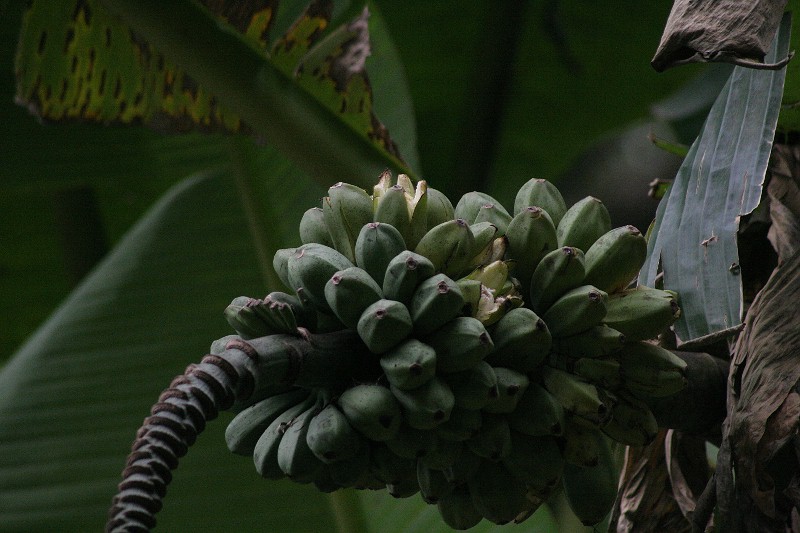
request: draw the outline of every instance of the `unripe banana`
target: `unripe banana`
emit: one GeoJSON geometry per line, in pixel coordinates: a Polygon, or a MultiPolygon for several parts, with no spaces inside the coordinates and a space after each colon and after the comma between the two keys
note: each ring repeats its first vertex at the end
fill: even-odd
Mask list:
{"type": "Polygon", "coordinates": [[[405,238],[411,236],[411,217],[405,191],[402,185],[398,184],[388,188],[379,199],[374,215],[374,220],[380,223],[390,225],[398,230],[403,239],[405,250],[405,238]]]}
{"type": "Polygon", "coordinates": [[[483,516],[474,506],[470,493],[466,486],[457,486],[450,493],[442,496],[437,503],[438,510],[444,522],[453,529],[458,530],[464,530],[472,528],[482,520],[483,516]]]}
{"type": "Polygon", "coordinates": [[[466,442],[468,449],[476,455],[496,462],[510,454],[512,445],[511,440],[511,431],[506,417],[500,415],[486,414],[483,417],[483,422],[480,428],[473,437],[466,442]]]}
{"type": "Polygon", "coordinates": [[[334,244],[329,233],[325,219],[323,209],[315,207],[307,210],[302,217],[299,227],[300,238],[303,244],[314,243],[318,243],[333,248],[334,244]]]}
{"type": "Polygon", "coordinates": [[[326,463],[331,463],[351,458],[362,446],[362,438],[347,420],[347,418],[335,404],[329,404],[311,419],[306,437],[308,446],[317,458],[326,463]]]}
{"type": "Polygon", "coordinates": [[[543,313],[566,292],[582,285],[585,276],[584,255],[581,249],[565,246],[552,251],[543,257],[532,274],[530,289],[531,307],[538,313],[543,313]]]}
{"type": "Polygon", "coordinates": [[[480,411],[466,409],[455,405],[451,411],[449,420],[441,424],[436,428],[437,436],[444,440],[460,442],[465,441],[472,437],[480,428],[482,424],[483,417],[480,411]]]}
{"type": "Polygon", "coordinates": [[[281,282],[287,287],[292,287],[288,273],[288,266],[289,258],[294,255],[296,248],[286,248],[284,249],[280,249],[276,251],[273,257],[273,268],[281,282]]]}
{"type": "Polygon", "coordinates": [[[437,356],[437,370],[443,373],[460,372],[473,367],[481,361],[492,351],[493,347],[492,339],[481,322],[473,317],[456,317],[422,340],[435,349],[437,356]]]}
{"type": "Polygon", "coordinates": [[[585,282],[607,292],[611,293],[624,289],[636,276],[644,263],[647,252],[647,241],[637,228],[629,225],[611,230],[600,237],[585,253],[585,265],[586,271],[585,282]]]}
{"type": "Polygon", "coordinates": [[[620,361],[621,372],[625,388],[637,396],[653,398],[669,396],[678,392],[686,386],[687,381],[685,376],[686,362],[665,348],[645,342],[629,343],[620,351],[613,356],[620,361]]]}
{"type": "Polygon", "coordinates": [[[453,392],[456,405],[465,409],[476,410],[482,408],[498,395],[498,386],[497,377],[493,368],[486,361],[481,361],[473,367],[462,372],[447,374],[442,376],[453,392]]]}
{"type": "Polygon", "coordinates": [[[443,223],[430,229],[422,238],[415,248],[415,252],[428,258],[433,264],[437,272],[441,272],[452,278],[457,278],[462,272],[468,268],[471,260],[477,253],[474,236],[467,222],[462,219],[455,219],[443,223]]]}
{"type": "MultiPolygon", "coordinates": [[[[470,262],[470,264],[477,267],[490,264],[494,262],[503,260],[506,255],[507,247],[507,239],[503,236],[493,238],[484,248],[475,247],[480,251],[470,262]]],[[[478,232],[482,223],[476,224],[471,227],[476,237],[476,242],[482,241],[484,237],[483,230],[478,232]]],[[[492,224],[491,228],[496,228],[492,224]]]]}
{"type": "Polygon", "coordinates": [[[474,476],[483,461],[483,459],[475,454],[465,446],[458,460],[450,467],[443,470],[444,475],[449,482],[456,486],[466,483],[474,476]]]}
{"type": "Polygon", "coordinates": [[[551,436],[531,436],[512,430],[511,435],[512,446],[510,454],[503,458],[503,463],[510,472],[522,480],[530,488],[534,488],[538,494],[546,495],[558,485],[562,475],[564,461],[556,438],[551,436]]]}
{"type": "Polygon", "coordinates": [[[444,274],[437,274],[421,282],[413,294],[409,307],[415,334],[421,336],[428,334],[436,330],[460,314],[465,303],[461,291],[456,282],[444,274]]]}
{"type": "MultiPolygon", "coordinates": [[[[468,262],[468,268],[475,268],[484,264],[488,264],[490,257],[498,252],[495,242],[497,240],[496,235],[498,235],[498,228],[495,224],[485,221],[472,224],[470,227],[474,237],[474,249],[472,253],[472,257],[468,262]]],[[[502,254],[499,259],[502,259],[502,254]]]]}
{"type": "Polygon", "coordinates": [[[574,465],[585,467],[597,466],[600,460],[601,448],[603,436],[598,430],[585,427],[573,421],[567,424],[565,429],[562,454],[565,462],[574,465]]]}
{"type": "Polygon", "coordinates": [[[372,443],[370,447],[370,468],[374,476],[386,485],[394,485],[401,486],[407,481],[411,481],[416,484],[416,460],[400,457],[395,454],[383,443],[372,443]]]}
{"type": "Polygon", "coordinates": [[[525,183],[517,192],[514,204],[514,215],[518,214],[527,207],[532,206],[536,206],[542,209],[548,213],[555,227],[557,227],[567,209],[565,202],[559,190],[550,182],[544,179],[536,179],[534,178],[525,183]]]}
{"type": "Polygon", "coordinates": [[[579,417],[599,427],[607,421],[610,415],[610,401],[605,391],[592,384],[582,380],[570,373],[550,367],[543,367],[542,374],[544,387],[560,402],[566,412],[579,417]]]}
{"type": "Polygon", "coordinates": [[[507,415],[510,426],[515,431],[532,436],[562,435],[565,427],[565,417],[564,408],[558,400],[537,382],[531,382],[519,401],[516,410],[507,415]]]}
{"type": "Polygon", "coordinates": [[[362,384],[347,389],[338,399],[338,405],[351,425],[363,435],[372,441],[385,441],[394,437],[399,430],[402,420],[402,413],[399,404],[390,390],[382,386],[362,384]]]}
{"type": "Polygon", "coordinates": [[[644,446],[653,441],[659,430],[658,424],[652,412],[646,404],[634,398],[620,396],[612,409],[612,416],[608,423],[601,428],[606,435],[616,441],[629,446],[644,446]]]}
{"type": "Polygon", "coordinates": [[[550,216],[543,209],[533,206],[523,208],[511,221],[506,231],[506,237],[508,241],[507,251],[510,258],[516,261],[514,275],[520,281],[522,294],[529,294],[532,275],[542,258],[557,247],[556,231],[550,216]]]}
{"type": "Polygon", "coordinates": [[[495,366],[501,366],[515,369],[521,372],[528,372],[535,369],[542,363],[549,352],[552,341],[551,335],[547,326],[532,310],[525,308],[518,308],[509,311],[496,323],[491,331],[491,335],[494,345],[494,350],[486,357],[486,361],[495,366]]]}
{"type": "Polygon", "coordinates": [[[500,204],[496,202],[492,203],[487,203],[481,206],[472,224],[478,224],[488,222],[497,227],[497,233],[501,235],[505,234],[508,225],[512,218],[505,208],[500,204]]]}
{"type": "Polygon", "coordinates": [[[607,304],[607,312],[604,323],[624,334],[628,341],[637,341],[651,339],[656,337],[671,326],[680,316],[681,311],[673,293],[641,286],[635,289],[624,290],[610,295],[607,304]]]}
{"type": "Polygon", "coordinates": [[[573,371],[576,375],[589,381],[606,389],[614,390],[620,387],[623,381],[620,369],[620,365],[617,360],[610,358],[581,358],[574,361],[573,371]]]}
{"type": "Polygon", "coordinates": [[[400,302],[392,300],[381,299],[369,306],[363,313],[357,323],[358,334],[371,352],[377,354],[384,353],[404,340],[411,332],[413,327],[411,316],[406,306],[400,302]]]}
{"type": "Polygon", "coordinates": [[[385,442],[387,446],[395,455],[400,457],[415,460],[425,456],[437,446],[437,438],[434,432],[425,430],[419,430],[409,426],[403,425],[395,437],[385,442]]]}
{"type": "Polygon", "coordinates": [[[454,218],[460,218],[465,220],[471,225],[475,223],[477,217],[482,207],[488,204],[494,205],[499,203],[492,197],[488,194],[476,191],[464,193],[457,203],[454,212],[454,218]]]}
{"type": "Polygon", "coordinates": [[[382,283],[384,298],[395,300],[409,305],[414,292],[419,284],[435,274],[435,269],[432,263],[425,257],[410,251],[403,251],[389,261],[382,283]]]}
{"type": "Polygon", "coordinates": [[[382,298],[382,292],[380,287],[366,271],[358,267],[350,267],[335,273],[327,282],[324,288],[325,300],[332,311],[347,328],[355,330],[361,316],[367,308],[382,298]]]}
{"type": "Polygon", "coordinates": [[[443,497],[450,493],[453,489],[453,485],[449,483],[441,470],[428,469],[421,460],[417,462],[417,480],[423,500],[429,504],[435,504],[443,497]]]}
{"type": "Polygon", "coordinates": [[[269,397],[241,411],[231,420],[226,428],[225,435],[226,444],[231,452],[241,455],[252,455],[255,446],[261,436],[274,420],[284,413],[287,409],[300,403],[308,397],[308,391],[303,389],[290,389],[292,390],[269,397]]]}
{"type": "Polygon", "coordinates": [[[510,268],[508,262],[498,260],[480,267],[474,270],[464,278],[458,281],[467,280],[476,280],[481,282],[483,286],[490,290],[495,294],[499,294],[509,277],[510,268]]]}
{"type": "Polygon", "coordinates": [[[563,247],[568,246],[577,248],[585,252],[604,234],[611,229],[611,222],[609,213],[603,202],[593,196],[589,196],[576,203],[567,210],[557,227],[558,244],[563,247]]]}
{"type": "Polygon", "coordinates": [[[428,230],[444,222],[454,219],[454,207],[448,198],[439,190],[428,187],[427,192],[428,199],[427,202],[427,226],[428,230]]]}
{"type": "Polygon", "coordinates": [[[399,231],[389,224],[372,222],[362,227],[355,244],[355,256],[356,264],[367,272],[379,286],[383,285],[387,269],[392,259],[405,250],[405,243],[399,231]]]}
{"type": "Polygon", "coordinates": [[[316,313],[311,302],[303,302],[298,295],[292,295],[279,291],[275,291],[268,294],[263,300],[269,308],[271,320],[275,320],[275,329],[279,329],[285,333],[294,334],[296,330],[290,328],[299,326],[314,330],[316,327],[316,313]],[[290,307],[292,317],[290,317],[286,306],[290,307]],[[278,311],[276,315],[271,314],[274,311],[278,311]]]}
{"type": "Polygon", "coordinates": [[[425,430],[432,429],[448,420],[454,405],[454,396],[449,387],[439,378],[435,377],[419,387],[409,390],[402,390],[392,386],[391,390],[402,407],[404,419],[412,428],[425,430]]]}
{"type": "MultiPolygon", "coordinates": [[[[327,465],[327,469],[333,481],[342,488],[351,487],[362,486],[366,485],[372,476],[369,470],[370,461],[369,446],[366,440],[362,439],[362,443],[354,452],[353,456],[348,459],[343,459],[327,465]]],[[[383,487],[383,483],[381,483],[378,487],[383,487]]]]}
{"type": "Polygon", "coordinates": [[[530,381],[526,375],[512,369],[500,367],[495,367],[494,371],[497,377],[498,391],[498,395],[489,402],[483,409],[486,413],[512,413],[516,408],[520,399],[528,388],[530,381]]]}
{"type": "Polygon", "coordinates": [[[544,314],[542,318],[548,326],[550,332],[553,337],[566,337],[578,334],[600,324],[606,313],[606,301],[608,297],[607,293],[591,285],[584,285],[569,291],[558,299],[544,314]]]}
{"type": "Polygon", "coordinates": [[[373,220],[373,213],[372,200],[366,191],[354,185],[341,182],[328,189],[328,196],[323,199],[323,211],[325,222],[335,249],[346,257],[351,263],[355,262],[354,246],[358,235],[362,227],[373,220]]]}
{"type": "Polygon", "coordinates": [[[387,352],[381,355],[380,364],[389,383],[393,386],[403,390],[413,389],[422,385],[435,376],[436,370],[436,353],[433,348],[416,339],[411,338],[406,340],[387,352]]]}
{"type": "Polygon", "coordinates": [[[599,445],[600,457],[597,466],[588,468],[576,466],[569,463],[565,463],[562,481],[566,497],[571,509],[584,525],[591,526],[600,522],[609,513],[617,495],[617,474],[610,448],[604,437],[599,445]]]}
{"type": "Polygon", "coordinates": [[[317,402],[295,419],[286,430],[279,444],[276,459],[279,467],[290,480],[299,483],[309,483],[313,481],[317,472],[324,464],[311,450],[307,442],[307,437],[310,421],[320,410],[321,402],[317,402]]]}
{"type": "Polygon", "coordinates": [[[243,339],[247,340],[277,333],[269,324],[265,323],[259,315],[255,312],[255,308],[259,306],[263,306],[263,301],[256,299],[243,296],[234,299],[225,309],[224,315],[228,323],[243,339]]]}
{"type": "Polygon", "coordinates": [[[527,488],[523,482],[512,474],[503,464],[484,459],[476,473],[468,483],[469,491],[476,509],[485,518],[496,524],[503,524],[513,521],[526,505],[527,488]]]}
{"type": "Polygon", "coordinates": [[[285,475],[277,461],[278,452],[280,443],[285,433],[296,418],[306,411],[316,403],[316,394],[311,394],[303,401],[287,409],[271,423],[258,439],[253,450],[253,458],[256,470],[263,477],[269,479],[282,479],[285,475]]]}
{"type": "Polygon", "coordinates": [[[452,466],[457,461],[465,446],[462,441],[455,441],[438,439],[436,447],[418,460],[420,464],[429,469],[441,471],[452,466]]]}
{"type": "Polygon", "coordinates": [[[461,278],[456,282],[461,292],[465,302],[463,309],[465,315],[474,317],[479,311],[482,293],[483,285],[479,280],[475,279],[461,278]]]}
{"type": "Polygon", "coordinates": [[[590,358],[606,356],[621,350],[627,339],[622,333],[602,323],[576,335],[554,339],[553,346],[553,352],[575,358],[590,358]]]}
{"type": "Polygon", "coordinates": [[[320,310],[324,312],[331,312],[325,297],[325,285],[336,272],[354,266],[345,256],[333,249],[317,243],[309,243],[297,248],[288,260],[288,276],[291,287],[296,290],[303,289],[304,295],[320,310]]]}
{"type": "Polygon", "coordinates": [[[399,174],[396,186],[389,186],[390,180],[385,183],[384,179],[374,190],[373,198],[375,214],[375,221],[391,224],[401,233],[408,249],[413,249],[428,229],[427,205],[428,201],[427,185],[426,181],[419,181],[415,187],[408,176],[404,174],[399,174]]]}

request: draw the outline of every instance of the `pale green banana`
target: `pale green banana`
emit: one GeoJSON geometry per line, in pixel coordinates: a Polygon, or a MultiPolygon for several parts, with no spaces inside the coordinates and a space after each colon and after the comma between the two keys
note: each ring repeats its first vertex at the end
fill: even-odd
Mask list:
{"type": "Polygon", "coordinates": [[[530,297],[531,307],[538,313],[544,313],[565,293],[582,285],[585,276],[584,255],[581,249],[565,246],[552,251],[543,257],[532,274],[530,286],[530,297]]]}
{"type": "Polygon", "coordinates": [[[623,227],[613,229],[603,235],[585,252],[585,263],[586,273],[585,282],[609,293],[625,289],[636,276],[644,263],[647,252],[647,243],[644,237],[636,227],[628,225],[623,227]]]}
{"type": "Polygon", "coordinates": [[[515,198],[513,215],[517,215],[525,208],[531,206],[536,206],[546,211],[551,218],[553,224],[557,227],[567,209],[565,202],[560,192],[552,183],[544,179],[536,179],[535,178],[526,182],[518,191],[515,198]]]}
{"type": "Polygon", "coordinates": [[[585,252],[604,234],[611,229],[611,222],[609,213],[603,202],[596,198],[589,196],[576,203],[568,209],[557,226],[558,246],[568,246],[577,248],[585,252]]]}

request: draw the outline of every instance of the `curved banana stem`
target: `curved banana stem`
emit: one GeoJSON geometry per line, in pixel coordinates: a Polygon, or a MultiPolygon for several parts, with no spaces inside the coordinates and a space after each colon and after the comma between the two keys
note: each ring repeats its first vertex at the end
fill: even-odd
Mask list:
{"type": "Polygon", "coordinates": [[[297,335],[272,335],[246,341],[234,336],[227,343],[222,354],[207,354],[199,364],[192,364],[163,391],[138,430],[125,466],[117,494],[113,499],[106,526],[106,532],[147,532],[153,528],[174,469],[209,421],[217,417],[219,411],[228,409],[235,404],[246,406],[258,397],[259,388],[272,385],[296,385],[304,388],[327,387],[340,383],[344,389],[343,376],[355,376],[355,368],[368,369],[375,365],[365,364],[371,359],[354,332],[346,331],[323,334],[311,334],[300,328],[297,335]]]}

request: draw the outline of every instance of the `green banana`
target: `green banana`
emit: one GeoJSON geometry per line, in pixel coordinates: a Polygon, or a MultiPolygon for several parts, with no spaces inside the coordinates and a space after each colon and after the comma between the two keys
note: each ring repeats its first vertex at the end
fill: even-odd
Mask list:
{"type": "Polygon", "coordinates": [[[390,225],[397,229],[403,240],[405,249],[405,236],[411,234],[411,218],[405,192],[402,186],[398,184],[389,188],[379,197],[374,216],[375,221],[383,224],[390,225]]]}
{"type": "Polygon", "coordinates": [[[450,278],[444,274],[436,274],[420,283],[413,295],[409,306],[415,334],[421,336],[431,333],[460,314],[465,302],[459,286],[450,278]]]}
{"type": "Polygon", "coordinates": [[[399,404],[389,389],[379,385],[360,384],[348,389],[341,394],[337,402],[339,407],[351,425],[364,436],[373,441],[385,441],[394,437],[400,429],[402,418],[402,413],[399,404]]]}
{"type": "Polygon", "coordinates": [[[452,278],[458,278],[460,274],[470,266],[470,261],[480,251],[476,249],[474,236],[467,222],[462,219],[455,219],[443,223],[430,229],[421,239],[413,251],[428,258],[433,264],[437,272],[441,272],[452,278]]]}
{"type": "Polygon", "coordinates": [[[606,301],[608,297],[607,293],[591,285],[584,285],[569,291],[562,296],[546,311],[542,317],[549,329],[552,337],[566,337],[578,334],[600,324],[606,313],[606,301]]]}
{"type": "Polygon", "coordinates": [[[576,358],[590,358],[606,356],[621,350],[627,339],[622,333],[604,324],[600,324],[580,333],[571,336],[554,339],[553,346],[553,352],[576,358]]]}
{"type": "Polygon", "coordinates": [[[644,342],[629,343],[620,351],[613,355],[620,361],[620,370],[622,375],[624,387],[635,395],[647,398],[655,398],[669,396],[678,392],[686,386],[686,362],[667,349],[656,345],[644,342]]]}
{"type": "Polygon", "coordinates": [[[426,455],[437,446],[437,438],[434,432],[425,430],[419,430],[409,426],[403,425],[395,437],[385,442],[387,447],[396,455],[403,458],[412,459],[418,459],[426,455]]]}
{"type": "Polygon", "coordinates": [[[496,202],[492,203],[488,203],[481,206],[472,224],[489,223],[497,227],[497,232],[501,235],[505,234],[506,229],[512,218],[505,208],[500,204],[496,202]]]}
{"type": "Polygon", "coordinates": [[[567,372],[549,367],[544,367],[542,371],[543,385],[561,404],[566,412],[579,417],[595,425],[600,426],[606,422],[610,415],[610,401],[604,390],[567,372]]]}
{"type": "Polygon", "coordinates": [[[457,442],[469,440],[481,427],[483,419],[481,411],[466,409],[455,405],[450,414],[449,420],[441,424],[436,428],[437,436],[444,440],[457,442]]]}
{"type": "Polygon", "coordinates": [[[494,350],[486,357],[486,361],[495,366],[501,366],[515,369],[521,372],[528,372],[533,370],[541,364],[549,352],[552,342],[552,337],[546,324],[532,310],[520,307],[509,311],[496,323],[491,331],[491,335],[494,345],[494,350]]]}
{"type": "Polygon", "coordinates": [[[474,268],[488,263],[491,257],[499,252],[495,243],[498,232],[498,228],[495,224],[485,221],[472,224],[469,229],[473,233],[474,241],[474,250],[472,258],[468,262],[468,268],[474,268]]]}
{"type": "Polygon", "coordinates": [[[565,415],[563,405],[538,382],[531,382],[519,401],[516,409],[507,415],[510,427],[517,432],[532,436],[562,435],[565,427],[565,415]]]}
{"type": "Polygon", "coordinates": [[[427,504],[434,504],[453,490],[453,485],[449,483],[441,470],[435,470],[426,467],[422,461],[417,461],[417,480],[422,498],[427,504]]]}
{"type": "Polygon", "coordinates": [[[546,211],[551,218],[553,224],[557,227],[567,209],[565,202],[559,190],[550,182],[544,179],[536,179],[534,178],[526,182],[518,191],[515,198],[514,207],[514,215],[518,214],[527,207],[532,206],[536,206],[546,211]]]}
{"type": "Polygon", "coordinates": [[[458,530],[464,530],[472,528],[482,520],[483,516],[476,508],[473,503],[470,493],[466,486],[457,486],[449,493],[441,496],[437,504],[437,508],[444,522],[453,529],[458,530]]]}
{"type": "Polygon", "coordinates": [[[481,427],[466,443],[469,450],[476,455],[492,461],[498,461],[511,453],[511,431],[506,417],[500,415],[484,414],[481,427]]]}
{"type": "Polygon", "coordinates": [[[604,388],[612,390],[619,388],[622,384],[622,376],[620,370],[620,365],[618,361],[612,358],[580,358],[574,361],[573,371],[576,375],[604,388]]]}
{"type": "Polygon", "coordinates": [[[482,408],[498,395],[498,381],[494,370],[486,361],[481,361],[471,368],[461,372],[446,374],[442,377],[450,387],[453,392],[456,405],[465,409],[477,410],[482,408]]]}
{"type": "Polygon", "coordinates": [[[483,409],[486,413],[510,413],[515,410],[520,399],[528,388],[530,381],[528,377],[524,374],[512,369],[500,367],[495,367],[494,372],[497,377],[498,395],[491,400],[483,409]]]}
{"type": "Polygon", "coordinates": [[[396,186],[386,186],[391,182],[381,183],[375,187],[373,197],[375,215],[374,216],[375,221],[389,224],[396,228],[403,237],[406,247],[412,249],[428,229],[427,205],[428,201],[427,185],[426,181],[419,181],[415,187],[408,176],[404,174],[399,174],[396,186]]]}
{"type": "Polygon", "coordinates": [[[576,203],[567,210],[557,226],[558,246],[565,246],[574,247],[586,252],[600,237],[611,229],[611,221],[609,213],[603,202],[593,196],[589,196],[576,203]]]}
{"type": "Polygon", "coordinates": [[[311,394],[304,400],[287,409],[276,418],[272,422],[257,440],[253,450],[253,458],[256,470],[263,477],[269,479],[282,479],[285,475],[277,461],[279,446],[284,435],[296,418],[306,411],[316,403],[316,394],[311,394]]]}
{"type": "Polygon", "coordinates": [[[307,442],[307,436],[310,422],[320,409],[322,403],[318,401],[300,415],[289,425],[279,443],[276,460],[279,467],[290,480],[299,483],[308,483],[312,482],[317,472],[324,464],[311,450],[307,442]]]}
{"type": "Polygon", "coordinates": [[[611,293],[624,289],[636,276],[644,263],[647,252],[647,241],[637,228],[630,225],[614,229],[602,235],[585,253],[586,283],[593,285],[604,291],[611,293]]]}
{"type": "Polygon", "coordinates": [[[403,416],[408,425],[416,429],[426,430],[431,429],[448,420],[454,405],[454,396],[449,387],[438,377],[434,377],[416,389],[406,390],[391,387],[391,391],[403,409],[403,416]]]}
{"type": "Polygon", "coordinates": [[[403,251],[391,259],[388,263],[382,283],[384,298],[395,300],[409,305],[415,290],[421,282],[435,275],[435,266],[425,257],[410,251],[403,251]]]}
{"type": "Polygon", "coordinates": [[[538,494],[547,494],[557,486],[561,478],[564,462],[560,447],[556,438],[551,436],[531,436],[512,430],[511,437],[512,446],[510,454],[502,459],[503,463],[509,471],[522,480],[530,488],[534,488],[538,494]]]}
{"type": "Polygon", "coordinates": [[[508,241],[507,251],[510,258],[516,261],[514,275],[519,280],[522,294],[529,294],[532,275],[542,258],[557,247],[556,231],[550,216],[544,210],[534,206],[530,206],[522,209],[510,222],[505,235],[508,241]]]}
{"type": "Polygon", "coordinates": [[[325,463],[331,463],[351,458],[362,445],[362,437],[350,424],[342,411],[334,404],[329,404],[315,415],[310,421],[306,437],[308,446],[315,456],[325,463]]]}
{"type": "Polygon", "coordinates": [[[442,439],[438,439],[436,448],[430,451],[424,456],[419,459],[420,464],[429,469],[441,471],[451,466],[457,461],[465,446],[462,441],[454,441],[442,439]]]}
{"type": "Polygon", "coordinates": [[[543,313],[566,292],[582,285],[585,276],[584,253],[578,248],[563,246],[545,255],[532,274],[530,286],[530,298],[532,309],[538,313],[543,313]]]}
{"type": "Polygon", "coordinates": [[[465,302],[463,310],[467,316],[474,316],[479,312],[483,285],[478,279],[461,278],[456,282],[461,292],[465,302]]]}
{"type": "Polygon", "coordinates": [[[566,463],[584,467],[598,466],[600,459],[600,448],[603,437],[599,430],[588,428],[572,421],[565,427],[562,455],[566,463]]]}
{"type": "Polygon", "coordinates": [[[296,253],[296,248],[286,248],[284,249],[280,249],[276,251],[273,257],[273,268],[283,285],[290,288],[292,285],[289,279],[288,270],[288,265],[289,259],[296,253]]]}
{"type": "Polygon", "coordinates": [[[475,223],[480,210],[487,205],[498,205],[502,210],[502,206],[492,197],[488,194],[476,191],[464,193],[457,203],[454,212],[454,218],[459,219],[463,219],[471,225],[475,223]]]}
{"type": "Polygon", "coordinates": [[[481,322],[473,317],[456,317],[445,324],[430,335],[422,339],[435,350],[437,355],[437,370],[443,373],[460,372],[473,367],[485,358],[493,349],[492,339],[481,322]]]}
{"type": "Polygon", "coordinates": [[[411,338],[404,341],[380,356],[380,364],[389,383],[393,386],[403,390],[413,389],[422,385],[435,376],[436,370],[436,353],[433,348],[416,339],[411,338]]]}
{"type": "Polygon", "coordinates": [[[308,397],[309,391],[302,389],[290,389],[292,390],[266,398],[239,412],[229,423],[225,431],[226,444],[231,452],[241,455],[251,455],[258,440],[271,423],[288,409],[300,403],[308,397]]]}
{"type": "Polygon", "coordinates": [[[301,246],[289,257],[287,268],[290,285],[294,290],[303,289],[305,295],[314,305],[318,309],[325,312],[331,312],[325,297],[325,285],[336,272],[354,266],[345,256],[333,249],[317,243],[309,243],[301,246]]]}
{"type": "Polygon", "coordinates": [[[355,244],[355,257],[356,265],[365,270],[379,286],[383,285],[387,269],[392,259],[405,250],[405,244],[402,236],[399,231],[389,224],[375,222],[371,222],[362,227],[355,244]]]}
{"type": "Polygon", "coordinates": [[[400,486],[404,485],[406,481],[411,481],[416,482],[416,460],[400,457],[395,454],[387,447],[385,443],[372,443],[370,447],[370,468],[374,476],[383,483],[387,485],[396,485],[400,486]]]}
{"type": "Polygon", "coordinates": [[[643,402],[627,396],[620,396],[612,409],[611,419],[601,429],[607,436],[616,441],[629,446],[644,446],[653,441],[659,430],[658,423],[649,407],[643,402]]]}
{"type": "Polygon", "coordinates": [[[380,287],[366,271],[358,267],[349,267],[332,275],[325,285],[324,292],[326,303],[341,322],[350,329],[355,329],[362,315],[367,308],[382,298],[382,292],[380,287]]]}
{"type": "Polygon", "coordinates": [[[491,263],[479,267],[463,278],[459,282],[463,280],[475,280],[481,282],[481,284],[494,293],[499,294],[509,277],[510,268],[508,262],[498,260],[491,263]]]}
{"type": "Polygon", "coordinates": [[[360,337],[372,353],[379,354],[386,352],[404,340],[412,331],[412,320],[407,307],[403,303],[392,300],[382,299],[377,301],[365,309],[357,323],[356,328],[360,337]]]}
{"type": "Polygon", "coordinates": [[[247,340],[272,334],[279,333],[271,325],[267,323],[256,313],[255,309],[260,306],[264,305],[262,301],[257,299],[242,296],[234,299],[225,309],[224,315],[228,323],[243,339],[247,340]]]}
{"type": "Polygon", "coordinates": [[[323,198],[323,216],[335,249],[346,257],[351,263],[355,262],[354,246],[358,235],[362,227],[373,220],[373,213],[372,200],[366,191],[354,185],[341,182],[329,188],[327,197],[323,198]]]}
{"type": "Polygon", "coordinates": [[[427,191],[428,200],[427,201],[427,228],[428,230],[443,223],[454,219],[454,207],[448,198],[440,191],[428,186],[427,191]]]}
{"type": "Polygon", "coordinates": [[[443,470],[444,475],[449,482],[456,486],[466,483],[474,476],[484,459],[476,455],[465,446],[458,460],[451,466],[443,470]]]}
{"type": "Polygon", "coordinates": [[[654,338],[670,327],[680,316],[681,311],[675,298],[674,293],[641,286],[634,289],[624,290],[610,295],[607,304],[607,313],[603,323],[623,333],[628,341],[640,341],[654,338]]]}
{"type": "Polygon", "coordinates": [[[527,489],[524,483],[510,472],[503,464],[489,460],[483,460],[479,468],[468,484],[474,506],[483,517],[494,523],[501,525],[513,521],[526,507],[527,489]]]}
{"type": "Polygon", "coordinates": [[[316,314],[310,302],[303,302],[298,296],[279,291],[274,291],[265,296],[263,301],[269,308],[269,316],[265,315],[262,317],[266,320],[273,321],[275,329],[290,334],[295,334],[297,326],[304,327],[312,330],[316,328],[316,314]]]}
{"type": "Polygon", "coordinates": [[[314,207],[307,210],[302,217],[299,227],[300,236],[302,244],[317,243],[333,248],[334,244],[332,240],[326,224],[324,212],[321,208],[314,207]]]}
{"type": "Polygon", "coordinates": [[[601,437],[598,448],[600,453],[598,465],[594,467],[582,467],[567,463],[564,466],[562,481],[566,498],[571,509],[584,525],[589,526],[595,525],[604,519],[611,509],[616,498],[617,492],[617,474],[610,448],[606,439],[601,437]]]}

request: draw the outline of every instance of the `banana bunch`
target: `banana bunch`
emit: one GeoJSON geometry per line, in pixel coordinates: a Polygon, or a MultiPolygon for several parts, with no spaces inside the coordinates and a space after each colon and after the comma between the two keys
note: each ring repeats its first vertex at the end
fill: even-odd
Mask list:
{"type": "MultiPolygon", "coordinates": [[[[347,330],[355,340],[350,349],[368,354],[350,374],[312,386],[282,384],[258,387],[249,406],[241,406],[226,430],[227,445],[234,453],[252,456],[258,472],[267,479],[287,478],[329,492],[343,488],[384,489],[399,499],[419,493],[455,529],[468,529],[485,518],[497,524],[524,521],[561,485],[576,515],[587,525],[601,521],[615,500],[616,480],[609,441],[642,446],[653,438],[659,427],[645,400],[670,395],[685,387],[685,363],[671,352],[647,341],[669,328],[680,314],[675,293],[630,285],[646,257],[646,240],[634,226],[612,228],[608,212],[600,200],[589,197],[568,208],[556,187],[544,180],[530,180],[519,190],[511,213],[486,193],[466,193],[455,206],[441,193],[401,174],[396,181],[386,171],[372,192],[342,182],[331,187],[321,206],[306,210],[300,223],[301,246],[277,251],[272,264],[288,291],[270,293],[263,299],[236,297],[224,314],[242,340],[314,335],[315,342],[324,342],[325,334],[347,330]]],[[[326,367],[297,356],[294,365],[312,365],[305,372],[324,374],[326,367]]]]}

